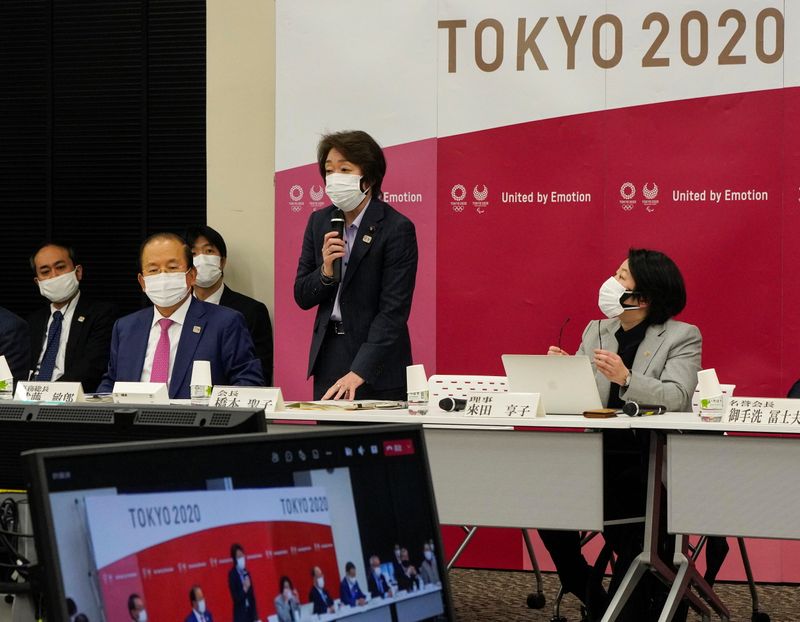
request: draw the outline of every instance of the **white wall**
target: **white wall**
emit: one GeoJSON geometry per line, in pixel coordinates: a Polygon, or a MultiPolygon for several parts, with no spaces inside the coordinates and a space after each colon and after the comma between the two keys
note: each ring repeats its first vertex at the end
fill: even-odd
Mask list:
{"type": "Polygon", "coordinates": [[[274,194],[273,190],[275,141],[275,0],[207,0],[207,202],[208,224],[222,233],[229,248],[226,281],[231,287],[266,303],[272,317],[274,308],[274,194]]]}

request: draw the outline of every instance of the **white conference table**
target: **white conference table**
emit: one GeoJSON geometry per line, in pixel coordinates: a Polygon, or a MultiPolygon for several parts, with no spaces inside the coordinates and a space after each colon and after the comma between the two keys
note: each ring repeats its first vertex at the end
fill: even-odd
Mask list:
{"type": "Polygon", "coordinates": [[[397,622],[410,622],[416,620],[431,618],[444,613],[444,608],[441,585],[430,585],[418,591],[402,592],[387,598],[372,598],[363,606],[344,606],[333,613],[312,615],[312,617],[302,619],[317,622],[331,622],[335,620],[344,620],[356,622],[393,622],[393,611],[397,622]]]}
{"type": "MultiPolygon", "coordinates": [[[[690,534],[757,538],[800,539],[800,524],[796,521],[800,511],[800,483],[791,471],[791,465],[800,464],[800,430],[797,425],[771,425],[735,424],[703,422],[690,413],[668,413],[660,416],[636,418],[630,421],[630,428],[651,432],[651,478],[658,478],[657,469],[652,468],[655,460],[663,466],[663,453],[666,446],[667,531],[676,536],[674,564],[679,570],[672,580],[672,587],[659,622],[669,621],[692,583],[706,594],[713,593],[695,568],[693,558],[686,552],[690,534]]],[[[646,544],[645,551],[631,568],[608,611],[615,614],[645,569],[661,574],[662,569],[646,544]]],[[[710,603],[723,620],[730,618],[727,611],[713,595],[710,603]]],[[[648,506],[647,530],[657,530],[657,519],[648,506]]],[[[660,487],[652,487],[657,506],[660,487]]]]}
{"type": "MultiPolygon", "coordinates": [[[[424,427],[432,479],[441,523],[461,525],[603,531],[602,431],[608,429],[641,429],[651,432],[651,444],[645,550],[629,570],[602,621],[614,622],[644,571],[651,569],[673,585],[673,593],[659,620],[669,620],[684,594],[705,619],[710,619],[707,607],[694,592],[686,592],[684,582],[699,577],[691,561],[680,557],[685,538],[676,554],[677,572],[656,555],[659,507],[662,502],[661,489],[664,450],[668,434],[676,452],[683,441],[709,443],[708,449],[689,448],[671,464],[670,483],[669,533],[684,530],[686,534],[738,535],[740,528],[725,534],[707,522],[697,521],[697,507],[709,508],[708,497],[700,507],[695,486],[704,480],[697,476],[697,462],[682,462],[683,457],[705,460],[704,475],[709,474],[711,488],[723,470],[715,470],[707,464],[713,455],[726,452],[711,448],[711,444],[757,440],[721,436],[727,429],[722,424],[703,422],[692,413],[669,413],[658,416],[629,418],[589,419],[579,416],[548,416],[513,422],[519,425],[481,426],[472,417],[435,411],[425,416],[411,416],[405,411],[289,411],[266,414],[270,431],[285,431],[343,425],[382,423],[421,423],[424,427]],[[681,432],[713,432],[718,434],[697,434],[697,438],[680,436],[681,432]],[[685,488],[679,477],[688,480],[685,488]]],[[[729,613],[709,587],[699,586],[724,620],[729,613]]],[[[735,430],[759,432],[764,429],[739,427],[735,430]]],[[[729,453],[726,458],[735,463],[737,457],[729,453]]],[[[800,493],[794,497],[800,506],[800,493]]],[[[731,502],[738,506],[740,497],[731,502]]]]}
{"type": "Polygon", "coordinates": [[[516,420],[517,425],[483,425],[475,423],[474,418],[456,414],[434,413],[415,417],[402,410],[378,411],[302,411],[293,410],[266,414],[270,432],[308,430],[310,424],[321,430],[331,426],[388,423],[410,423],[423,425],[433,485],[440,522],[453,525],[582,530],[600,531],[603,527],[603,489],[602,436],[599,432],[604,429],[627,429],[630,424],[628,418],[588,419],[581,416],[553,416],[516,420]]]}

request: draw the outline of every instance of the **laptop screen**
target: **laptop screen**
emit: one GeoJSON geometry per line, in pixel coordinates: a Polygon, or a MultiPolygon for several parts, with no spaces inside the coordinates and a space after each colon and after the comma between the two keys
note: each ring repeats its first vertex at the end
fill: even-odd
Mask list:
{"type": "Polygon", "coordinates": [[[437,520],[421,428],[414,426],[385,426],[316,433],[238,436],[31,452],[25,458],[33,479],[31,502],[40,560],[44,561],[48,604],[56,619],[69,619],[67,611],[84,614],[90,620],[241,620],[288,621],[345,619],[365,615],[371,620],[452,620],[437,520]]]}

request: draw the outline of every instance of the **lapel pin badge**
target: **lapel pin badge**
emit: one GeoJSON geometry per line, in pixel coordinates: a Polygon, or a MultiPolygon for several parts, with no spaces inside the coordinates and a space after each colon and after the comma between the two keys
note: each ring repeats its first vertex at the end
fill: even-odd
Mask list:
{"type": "Polygon", "coordinates": [[[77,319],[78,322],[81,323],[85,321],[85,316],[80,315],[77,319]]]}
{"type": "Polygon", "coordinates": [[[366,234],[362,237],[362,241],[367,244],[370,244],[372,240],[372,236],[368,234],[366,234]]]}
{"type": "Polygon", "coordinates": [[[193,330],[193,333],[198,334],[201,332],[201,326],[195,325],[192,330],[193,330]]]}

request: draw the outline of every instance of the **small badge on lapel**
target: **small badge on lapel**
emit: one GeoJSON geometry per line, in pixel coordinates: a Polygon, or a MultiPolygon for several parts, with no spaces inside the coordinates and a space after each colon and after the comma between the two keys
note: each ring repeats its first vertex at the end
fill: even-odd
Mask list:
{"type": "Polygon", "coordinates": [[[645,357],[649,357],[651,356],[651,352],[650,351],[646,351],[645,353],[645,357]]]}
{"type": "Polygon", "coordinates": [[[197,325],[195,325],[192,330],[194,332],[192,333],[199,334],[201,331],[201,326],[197,325]]]}
{"type": "Polygon", "coordinates": [[[77,319],[77,320],[79,323],[83,323],[85,320],[85,316],[79,316],[77,319]]]}
{"type": "Polygon", "coordinates": [[[367,233],[362,237],[362,241],[367,244],[371,243],[373,238],[373,234],[375,230],[375,226],[373,225],[371,226],[370,226],[367,233]]]}

